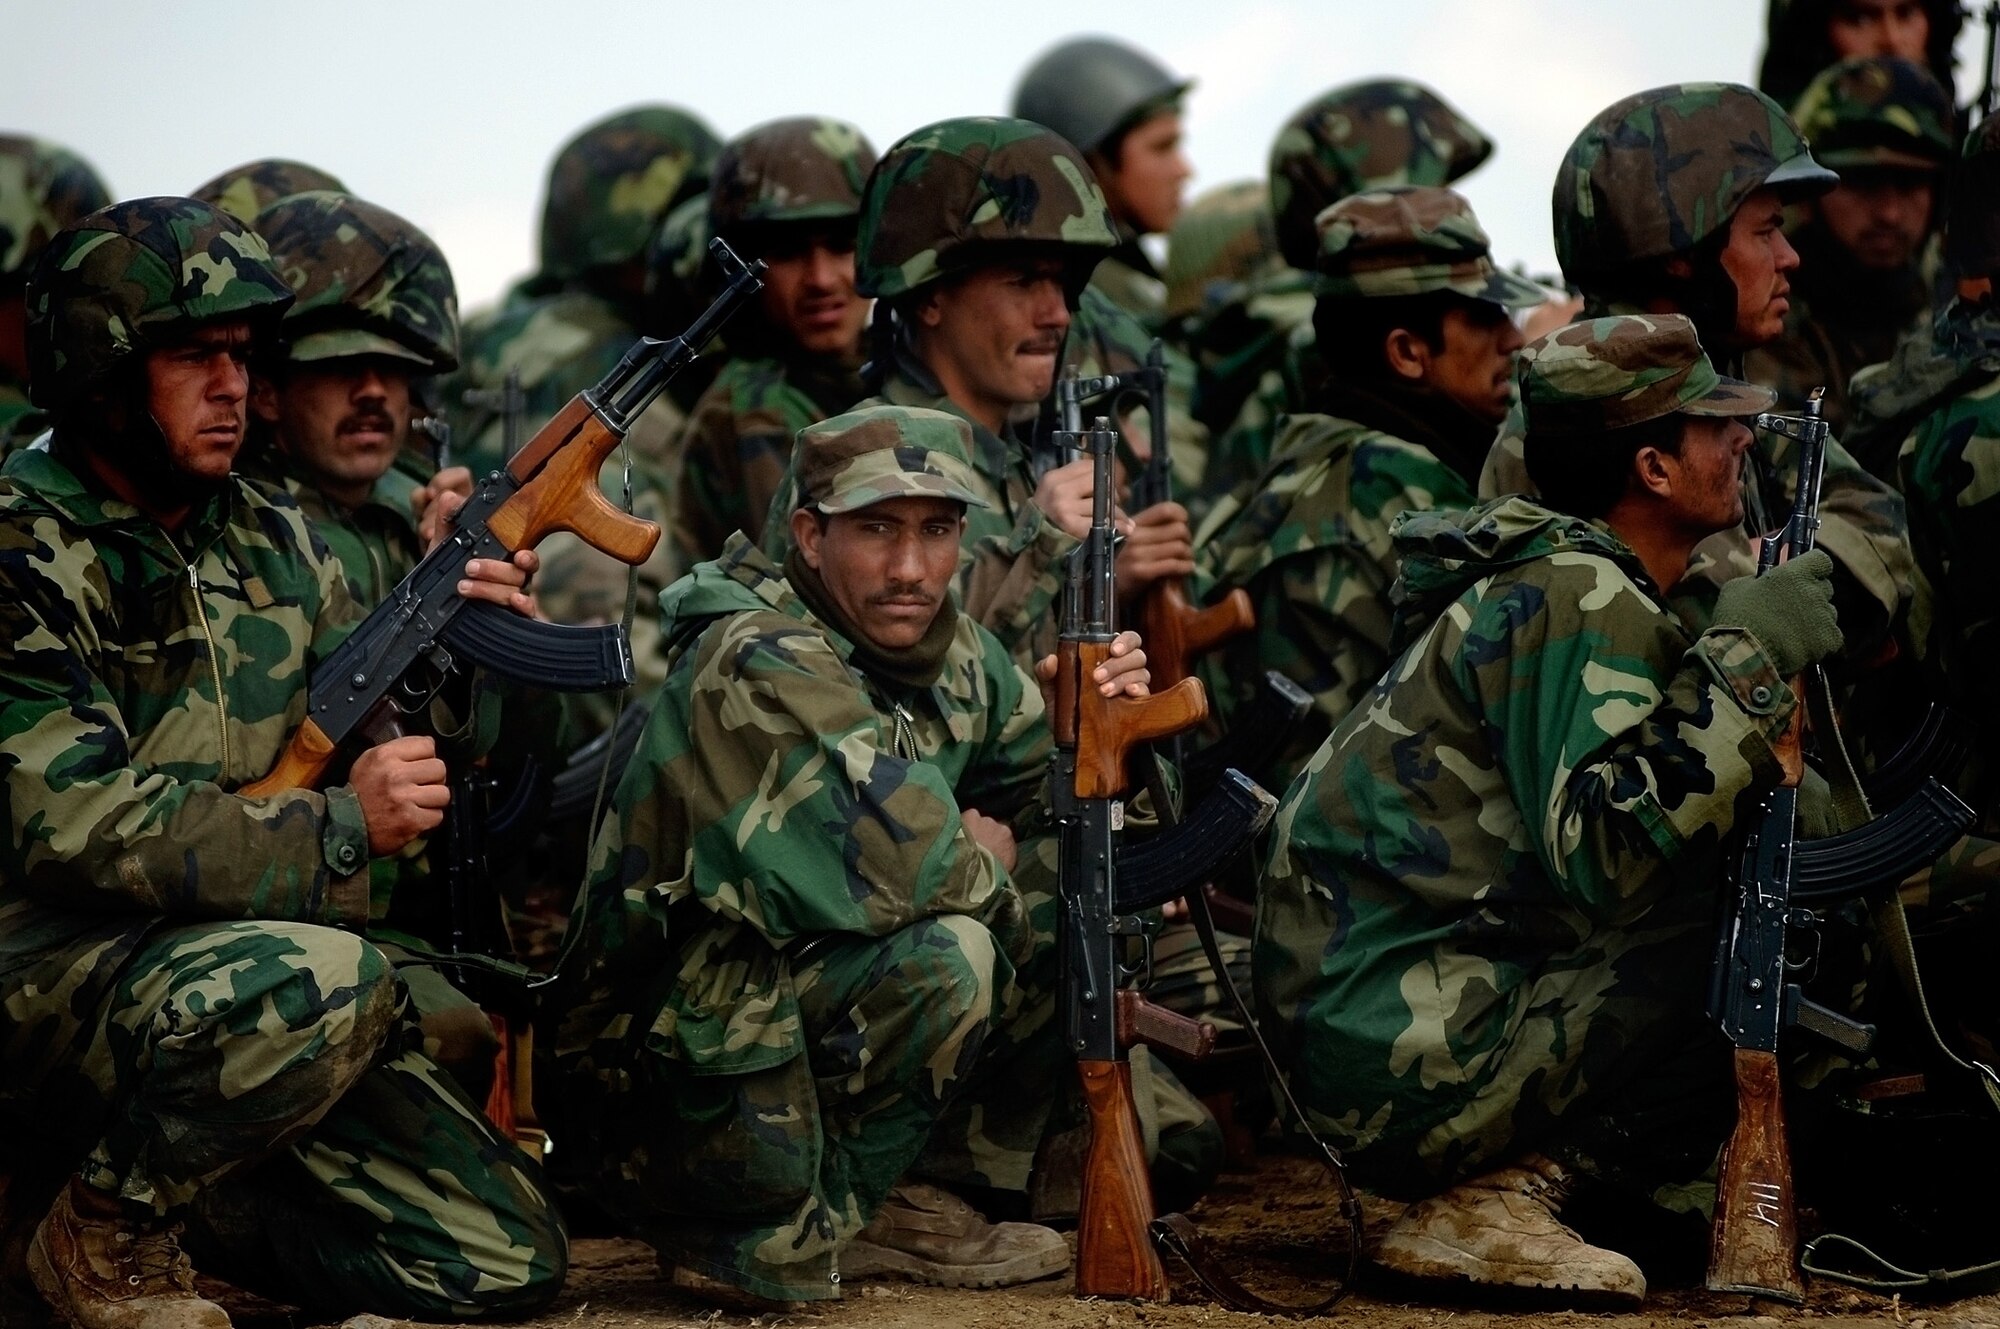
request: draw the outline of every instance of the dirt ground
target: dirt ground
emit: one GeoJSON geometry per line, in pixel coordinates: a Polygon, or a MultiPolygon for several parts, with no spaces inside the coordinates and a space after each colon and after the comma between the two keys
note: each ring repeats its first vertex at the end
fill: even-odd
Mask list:
{"type": "MultiPolygon", "coordinates": [[[[1612,1329],[1840,1329],[1845,1326],[1908,1329],[2000,1328],[2000,1295],[1963,1300],[1946,1306],[1913,1306],[1826,1283],[1812,1285],[1807,1306],[1792,1308],[1684,1288],[1656,1288],[1643,1310],[1617,1314],[1521,1309],[1498,1311],[1365,1287],[1339,1305],[1325,1320],[1378,1329],[1551,1329],[1588,1325],[1612,1329]]],[[[1066,1277],[1003,1291],[952,1291],[888,1282],[848,1285],[842,1299],[805,1312],[757,1321],[819,1329],[1032,1329],[1245,1329],[1286,1323],[1275,1318],[1231,1312],[1213,1303],[1170,1261],[1174,1297],[1169,1305],[1141,1305],[1075,1299],[1066,1277]]],[[[1325,1178],[1302,1159],[1279,1156],[1260,1159],[1255,1174],[1229,1175],[1193,1213],[1212,1243],[1246,1282],[1266,1295],[1303,1303],[1318,1294],[1338,1271],[1324,1252],[1338,1250],[1343,1229],[1325,1178]]],[[[575,1240],[569,1284],[552,1310],[527,1324],[533,1329],[669,1329],[751,1323],[745,1316],[719,1312],[669,1290],[657,1278],[650,1250],[635,1240],[587,1237],[575,1240]]],[[[316,1323],[272,1307],[238,1302],[233,1308],[239,1329],[304,1329],[316,1323]]],[[[1394,1213],[1394,1207],[1370,1201],[1368,1221],[1376,1229],[1394,1213]]],[[[388,1329],[399,1322],[371,1319],[363,1329],[388,1329]]]]}

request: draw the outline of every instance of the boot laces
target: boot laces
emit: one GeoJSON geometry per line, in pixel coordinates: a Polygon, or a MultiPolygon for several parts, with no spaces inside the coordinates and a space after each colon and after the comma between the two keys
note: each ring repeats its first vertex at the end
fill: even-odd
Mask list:
{"type": "Polygon", "coordinates": [[[129,1285],[140,1288],[152,1283],[160,1293],[193,1291],[193,1273],[190,1261],[178,1242],[181,1224],[148,1227],[120,1226],[112,1237],[111,1257],[129,1285]]]}

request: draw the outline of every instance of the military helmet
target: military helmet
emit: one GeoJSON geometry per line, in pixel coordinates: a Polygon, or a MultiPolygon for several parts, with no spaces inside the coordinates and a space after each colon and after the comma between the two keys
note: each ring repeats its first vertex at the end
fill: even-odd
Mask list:
{"type": "Polygon", "coordinates": [[[1068,40],[1043,54],[1026,71],[1014,94],[1013,116],[1050,128],[1086,153],[1104,151],[1119,132],[1132,127],[1151,113],[1178,101],[1192,86],[1192,80],[1177,78],[1156,60],[1123,42],[1101,37],[1085,37],[1068,40]]]}
{"type": "Polygon", "coordinates": [[[1927,70],[1912,61],[1891,57],[1869,57],[1844,60],[1817,75],[1792,109],[1795,122],[1811,143],[1815,158],[1833,170],[1864,169],[1938,171],[1952,158],[1956,145],[1954,106],[1945,90],[1927,70]]]}
{"type": "Polygon", "coordinates": [[[361,355],[381,355],[414,362],[427,372],[445,372],[458,364],[458,326],[455,285],[445,256],[424,232],[388,210],[336,191],[312,191],[279,199],[258,215],[254,226],[269,246],[273,261],[297,297],[283,322],[288,358],[296,363],[361,355]]]}
{"type": "Polygon", "coordinates": [[[859,210],[861,191],[878,155],[857,126],[820,116],[776,120],[749,130],[726,145],[716,161],[708,192],[708,223],[711,233],[727,239],[744,227],[801,222],[852,222],[859,210]]]}
{"type": "Polygon", "coordinates": [[[1269,157],[1270,200],[1281,250],[1291,267],[1310,272],[1318,250],[1317,215],[1340,199],[1367,189],[1404,185],[1444,186],[1458,180],[1485,162],[1493,152],[1492,141],[1427,86],[1401,79],[1359,82],[1333,89],[1305,105],[1289,119],[1276,138],[1269,157]]]}
{"type": "Polygon", "coordinates": [[[316,167],[295,160],[268,158],[249,162],[218,175],[193,191],[189,196],[208,203],[249,225],[254,224],[257,215],[278,199],[299,193],[327,190],[345,192],[346,187],[338,178],[316,167]]]}
{"type": "Polygon", "coordinates": [[[82,158],[52,143],[27,137],[0,135],[0,288],[16,289],[24,282],[37,255],[57,232],[110,202],[108,191],[94,170],[82,158]]]}
{"type": "Polygon", "coordinates": [[[122,202],[95,212],[55,235],[38,260],[27,290],[27,351],[33,402],[46,409],[59,409],[129,357],[199,325],[233,318],[273,324],[295,298],[259,235],[207,203],[186,198],[156,197],[122,202]]]}
{"type": "Polygon", "coordinates": [[[1118,241],[1106,201],[1087,164],[1071,144],[1044,126],[1020,119],[982,117],[945,120],[915,131],[891,147],[869,176],[862,200],[856,264],[856,290],[864,296],[893,299],[935,281],[948,270],[968,266],[996,246],[1038,245],[1063,247],[1075,261],[1074,284],[1080,287],[1089,270],[1118,241]]]}
{"type": "Polygon", "coordinates": [[[1162,274],[1166,289],[1164,315],[1171,320],[1213,312],[1248,295],[1253,283],[1282,273],[1266,187],[1262,181],[1248,180],[1215,187],[1193,200],[1179,215],[1168,234],[1167,258],[1162,274]]]}
{"type": "Polygon", "coordinates": [[[1810,197],[1834,186],[1838,177],[1815,160],[1796,124],[1772,98],[1745,86],[1722,83],[1683,83],[1653,89],[1624,98],[1599,113],[1575,138],[1559,167],[1552,202],[1555,249],[1566,277],[1584,287],[1635,262],[1689,252],[1726,226],[1747,197],[1759,187],[1775,186],[1791,197],[1810,197]]]}
{"type": "Polygon", "coordinates": [[[576,279],[594,268],[619,264],[642,256],[657,224],[676,203],[704,188],[721,143],[711,129],[691,113],[667,106],[640,106],[614,115],[581,131],[559,151],[550,169],[540,231],[541,275],[557,281],[576,279]]]}

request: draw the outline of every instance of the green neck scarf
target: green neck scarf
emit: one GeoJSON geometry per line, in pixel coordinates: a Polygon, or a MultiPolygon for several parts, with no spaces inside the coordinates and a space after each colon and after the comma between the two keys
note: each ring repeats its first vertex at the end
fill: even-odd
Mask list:
{"type": "Polygon", "coordinates": [[[852,642],[852,658],[868,673],[909,689],[928,688],[936,683],[947,651],[956,632],[958,609],[948,590],[941,608],[922,638],[911,646],[891,651],[872,642],[850,622],[831,597],[818,571],[806,564],[795,544],[787,553],[784,565],[785,579],[811,612],[852,642]]]}

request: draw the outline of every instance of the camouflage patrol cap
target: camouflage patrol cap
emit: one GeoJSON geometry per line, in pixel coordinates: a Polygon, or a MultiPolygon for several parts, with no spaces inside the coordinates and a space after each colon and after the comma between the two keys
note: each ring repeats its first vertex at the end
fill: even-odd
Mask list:
{"type": "Polygon", "coordinates": [[[77,155],[53,143],[21,136],[0,135],[0,286],[17,289],[46,243],[60,230],[111,202],[107,189],[90,165],[77,155]]]}
{"type": "Polygon", "coordinates": [[[1320,96],[1296,112],[1279,132],[1269,157],[1270,200],[1282,253],[1293,268],[1312,271],[1318,250],[1317,216],[1333,203],[1361,190],[1396,185],[1448,185],[1474,170],[1494,152],[1491,140],[1429,88],[1409,80],[1374,80],[1342,86],[1320,96]]]}
{"type": "Polygon", "coordinates": [[[1770,409],[1777,397],[1772,390],[1719,375],[1701,347],[1693,322],[1682,314],[1610,316],[1580,321],[1552,330],[1523,349],[1516,368],[1529,438],[1585,435],[1623,428],[1676,413],[1717,417],[1743,417],[1770,409]]]}
{"type": "Polygon", "coordinates": [[[1834,169],[1865,168],[1938,171],[1955,151],[1954,110],[1949,96],[1927,69],[1913,62],[1895,57],[1868,57],[1841,61],[1816,76],[1793,108],[1793,116],[1820,163],[1834,169]]]}
{"type": "Polygon", "coordinates": [[[1727,83],[1683,83],[1652,89],[1620,100],[1599,113],[1573,140],[1558,171],[1552,202],[1555,248],[1565,275],[1582,286],[1637,261],[1688,252],[1727,225],[1737,209],[1758,187],[1773,186],[1794,197],[1808,197],[1832,187],[1838,178],[1814,159],[1797,126],[1778,104],[1754,89],[1727,83]]]}
{"type": "Polygon", "coordinates": [[[948,268],[969,266],[994,246],[1033,244],[1064,247],[1083,273],[1118,242],[1104,196],[1084,160],[1071,144],[1044,127],[1019,118],[954,118],[919,129],[893,145],[871,173],[863,195],[857,247],[856,291],[863,296],[894,299],[940,278],[948,268]]]}
{"type": "Polygon", "coordinates": [[[273,324],[294,299],[293,292],[273,264],[264,240],[236,219],[207,204],[187,198],[155,197],[117,203],[90,215],[56,235],[42,253],[27,288],[27,344],[32,400],[46,409],[58,409],[113,370],[122,360],[199,325],[233,318],[273,324]]]}
{"type": "Polygon", "coordinates": [[[268,158],[249,162],[218,175],[193,191],[189,196],[208,203],[252,226],[258,214],[276,200],[297,193],[327,190],[345,192],[346,187],[338,178],[314,166],[288,159],[268,158]]]}
{"type": "Polygon", "coordinates": [[[313,191],[280,198],[259,214],[254,224],[296,297],[282,324],[292,362],[308,362],[377,354],[414,362],[430,372],[445,372],[458,364],[458,325],[455,284],[443,254],[423,231],[387,210],[337,191],[313,191]]]}
{"type": "Polygon", "coordinates": [[[1324,211],[1319,218],[1318,292],[1325,298],[1407,297],[1437,292],[1451,292],[1511,309],[1530,307],[1544,302],[1549,294],[1534,283],[1498,268],[1490,258],[1490,243],[1467,201],[1453,190],[1433,185],[1374,189],[1345,198],[1324,211]]]}
{"type": "Polygon", "coordinates": [[[936,497],[985,508],[990,505],[978,495],[970,464],[972,437],[970,425],[957,415],[930,409],[885,405],[853,410],[801,430],[797,440],[797,476],[800,507],[812,507],[828,515],[855,511],[885,500],[903,497],[936,497]]]}
{"type": "Polygon", "coordinates": [[[1118,134],[1151,115],[1174,105],[1192,86],[1192,80],[1178,78],[1156,60],[1126,43],[1103,37],[1084,37],[1067,40],[1038,57],[1024,74],[1014,96],[1012,115],[1046,127],[1087,153],[1103,151],[1118,134]]]}
{"type": "Polygon", "coordinates": [[[686,111],[662,105],[637,107],[608,117],[582,131],[560,149],[550,169],[540,231],[541,275],[554,280],[572,280],[597,267],[615,265],[641,256],[658,223],[676,203],[704,188],[721,142],[706,124],[686,111]]]}
{"type": "Polygon", "coordinates": [[[1162,273],[1166,288],[1164,314],[1170,320],[1217,308],[1243,295],[1253,281],[1282,269],[1265,183],[1254,180],[1219,186],[1198,196],[1178,216],[1168,234],[1167,260],[1162,273]]]}
{"type": "Polygon", "coordinates": [[[857,126],[825,117],[803,117],[774,121],[749,130],[724,147],[716,162],[708,192],[708,223],[711,233],[727,238],[740,227],[799,222],[851,221],[858,214],[862,189],[878,155],[857,126]]]}

